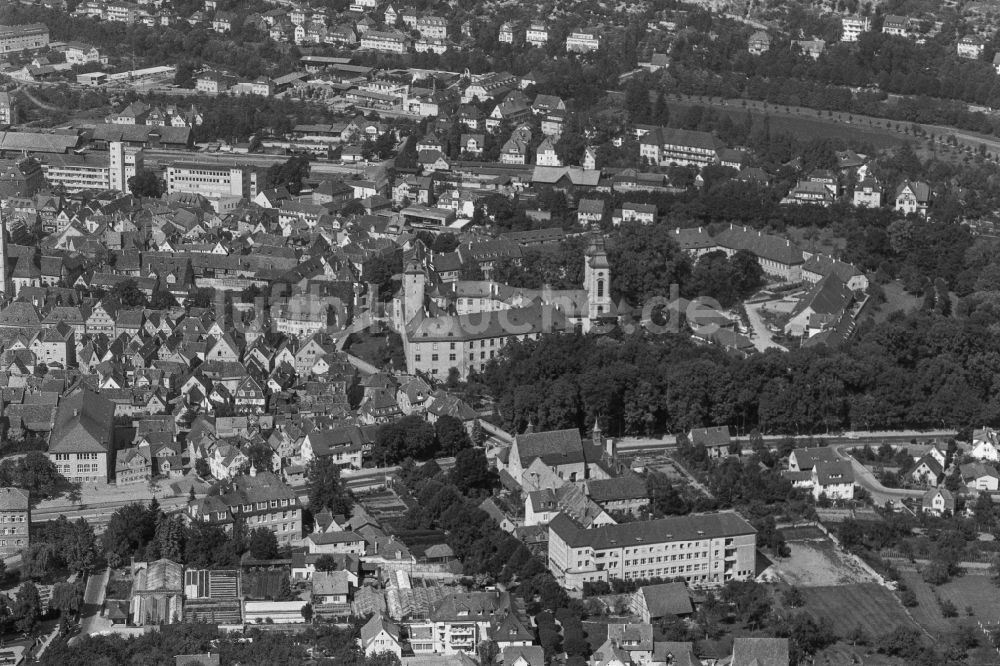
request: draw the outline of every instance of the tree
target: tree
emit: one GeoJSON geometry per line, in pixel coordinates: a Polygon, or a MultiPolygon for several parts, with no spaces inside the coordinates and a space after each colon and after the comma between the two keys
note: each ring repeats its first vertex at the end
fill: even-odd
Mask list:
{"type": "Polygon", "coordinates": [[[647,493],[650,499],[653,514],[657,516],[670,515],[684,515],[690,511],[690,507],[665,474],[654,470],[647,475],[646,482],[647,493]]]}
{"type": "Polygon", "coordinates": [[[456,417],[448,415],[443,415],[433,424],[441,452],[447,455],[455,455],[462,450],[471,447],[471,440],[463,423],[456,417]]]}
{"type": "Polygon", "coordinates": [[[214,288],[208,287],[201,287],[192,290],[184,300],[183,304],[186,309],[195,308],[209,308],[213,307],[216,293],[214,288]]]}
{"type": "Polygon", "coordinates": [[[477,654],[479,658],[479,663],[483,666],[488,666],[494,663],[500,651],[496,642],[489,639],[483,639],[477,646],[477,654]]]}
{"type": "Polygon", "coordinates": [[[27,633],[31,631],[36,626],[41,615],[42,603],[37,587],[30,581],[23,582],[17,592],[13,610],[13,614],[16,619],[16,626],[18,630],[27,633]]]}
{"type": "Polygon", "coordinates": [[[311,623],[314,613],[313,608],[311,603],[307,603],[301,607],[301,614],[307,624],[311,623]]]}
{"type": "Polygon", "coordinates": [[[653,297],[670,298],[671,286],[686,283],[691,270],[690,261],[675,242],[667,225],[643,225],[637,222],[623,222],[619,228],[617,242],[609,253],[609,260],[613,277],[612,288],[630,303],[637,304],[644,303],[653,297]]]}
{"type": "Polygon", "coordinates": [[[154,291],[149,303],[149,308],[156,310],[164,310],[172,308],[177,305],[176,299],[174,297],[169,291],[159,289],[154,291]]]}
{"type": "Polygon", "coordinates": [[[309,176],[309,158],[304,155],[298,155],[289,158],[286,162],[279,165],[274,165],[268,168],[267,175],[268,188],[285,187],[291,195],[297,195],[301,192],[303,180],[309,176]]]}
{"type": "Polygon", "coordinates": [[[317,571],[329,572],[337,570],[337,559],[330,554],[322,554],[316,561],[314,565],[317,571]]]}
{"type": "Polygon", "coordinates": [[[341,216],[348,217],[359,215],[364,215],[367,211],[362,203],[357,200],[352,200],[345,205],[341,210],[341,216]]]}
{"type": "Polygon", "coordinates": [[[409,456],[420,461],[434,456],[438,451],[438,445],[434,427],[420,416],[413,414],[382,426],[377,433],[372,452],[372,458],[376,463],[397,464],[409,456]]]}
{"type": "Polygon", "coordinates": [[[193,521],[189,527],[184,554],[185,564],[192,568],[205,568],[225,566],[230,566],[238,561],[238,555],[229,536],[223,528],[198,521],[193,521]]]}
{"type": "Polygon", "coordinates": [[[875,646],[879,652],[892,656],[902,657],[906,659],[914,659],[923,651],[923,639],[919,629],[908,627],[898,626],[875,641],[875,646]]]}
{"type": "Polygon", "coordinates": [[[272,471],[273,464],[274,452],[266,442],[261,441],[251,445],[246,451],[246,454],[249,459],[249,464],[259,471],[272,471]]]}
{"type": "Polygon", "coordinates": [[[933,585],[942,585],[948,582],[949,575],[948,572],[948,565],[938,560],[933,560],[924,568],[923,573],[924,580],[933,585]]]}
{"type": "Polygon", "coordinates": [[[46,454],[38,451],[32,451],[18,459],[7,459],[0,463],[0,484],[7,486],[15,486],[29,491],[33,496],[48,497],[54,495],[60,485],[66,484],[66,479],[59,473],[55,465],[46,454]]]}
{"type": "Polygon", "coordinates": [[[364,666],[400,666],[401,662],[398,656],[392,652],[387,650],[385,651],[374,653],[364,659],[364,666]]]}
{"type": "Polygon", "coordinates": [[[353,504],[353,499],[349,491],[342,483],[340,479],[340,468],[335,465],[330,457],[314,457],[307,466],[309,508],[315,514],[325,508],[329,509],[335,514],[349,514],[353,504]]]}
{"type": "Polygon", "coordinates": [[[146,305],[146,299],[145,295],[139,288],[135,279],[127,278],[116,283],[111,290],[111,294],[116,297],[121,304],[127,308],[136,308],[146,305]]]}
{"type": "Polygon", "coordinates": [[[479,419],[476,419],[473,429],[471,438],[474,445],[480,447],[484,446],[488,438],[486,431],[479,419]]]}
{"type": "Polygon", "coordinates": [[[205,479],[211,478],[210,466],[207,460],[203,458],[198,458],[195,462],[195,470],[197,475],[202,478],[205,479]]]}
{"type": "Polygon", "coordinates": [[[792,618],[790,629],[790,639],[797,648],[806,654],[814,654],[832,644],[836,639],[828,624],[819,625],[808,613],[799,613],[792,618]]]}
{"type": "Polygon", "coordinates": [[[952,470],[947,476],[945,480],[945,488],[952,492],[956,492],[964,485],[961,476],[960,468],[957,465],[953,466],[952,470]]]}
{"type": "Polygon", "coordinates": [[[250,544],[249,551],[252,558],[258,560],[272,560],[277,558],[279,549],[277,540],[273,531],[265,527],[259,527],[252,531],[250,537],[250,544]]]}
{"type": "Polygon", "coordinates": [[[795,608],[803,606],[805,602],[804,596],[799,588],[794,585],[784,592],[783,599],[785,604],[790,607],[795,608]]]}
{"type": "Polygon", "coordinates": [[[458,452],[455,458],[455,464],[451,472],[451,480],[461,492],[468,493],[472,490],[488,488],[492,477],[486,458],[484,449],[467,448],[458,452]]]}
{"type": "Polygon", "coordinates": [[[160,198],[166,190],[165,184],[156,174],[152,169],[144,168],[128,179],[127,184],[130,192],[137,197],[141,197],[160,198]]]}
{"type": "Polygon", "coordinates": [[[52,590],[51,598],[49,606],[59,611],[64,614],[76,614],[83,608],[85,585],[83,577],[79,577],[74,583],[62,582],[56,583],[52,590]]]}
{"type": "Polygon", "coordinates": [[[183,88],[194,88],[196,82],[194,76],[198,68],[191,61],[179,61],[176,67],[174,79],[174,85],[183,88]]]}
{"type": "Polygon", "coordinates": [[[184,558],[185,543],[187,536],[187,530],[182,516],[171,516],[163,515],[156,524],[153,543],[156,557],[169,559],[176,562],[182,562],[184,558]]]}
{"type": "Polygon", "coordinates": [[[95,569],[99,560],[96,535],[91,525],[82,518],[69,524],[63,539],[61,539],[60,556],[70,571],[88,573],[95,569]]]}
{"type": "Polygon", "coordinates": [[[141,553],[154,538],[158,517],[140,503],[134,503],[119,508],[112,516],[102,537],[103,549],[109,566],[113,568],[120,567],[133,556],[141,553]]]}
{"type": "Polygon", "coordinates": [[[51,543],[31,543],[27,549],[22,553],[22,574],[31,579],[41,579],[47,577],[59,565],[54,548],[51,543]]]}

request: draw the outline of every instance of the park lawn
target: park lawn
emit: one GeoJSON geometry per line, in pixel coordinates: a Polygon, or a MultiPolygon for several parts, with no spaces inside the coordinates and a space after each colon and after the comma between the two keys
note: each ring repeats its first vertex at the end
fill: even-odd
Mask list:
{"type": "Polygon", "coordinates": [[[822,587],[799,587],[805,599],[804,609],[832,630],[838,637],[845,637],[860,624],[869,633],[875,630],[884,633],[897,626],[916,627],[915,623],[892,592],[874,583],[861,583],[822,587]]]}
{"type": "Polygon", "coordinates": [[[922,297],[911,294],[905,291],[900,281],[896,280],[881,285],[886,299],[875,312],[874,318],[876,323],[884,322],[894,312],[904,312],[921,308],[923,301],[922,297]]]}

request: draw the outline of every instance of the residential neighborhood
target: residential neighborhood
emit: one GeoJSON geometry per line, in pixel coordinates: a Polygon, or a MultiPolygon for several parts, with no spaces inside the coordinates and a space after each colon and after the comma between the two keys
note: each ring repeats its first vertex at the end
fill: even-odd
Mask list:
{"type": "Polygon", "coordinates": [[[997,663],[1000,579],[1000,402],[1000,189],[1000,21],[984,2],[556,4],[173,0],[0,3],[0,615],[0,663],[372,666],[976,666],[997,663]]]}

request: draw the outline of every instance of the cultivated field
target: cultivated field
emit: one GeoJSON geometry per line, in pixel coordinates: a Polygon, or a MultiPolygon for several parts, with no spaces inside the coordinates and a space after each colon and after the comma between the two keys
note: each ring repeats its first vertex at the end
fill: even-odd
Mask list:
{"type": "Polygon", "coordinates": [[[965,614],[966,607],[971,607],[976,618],[986,624],[1000,624],[1000,590],[994,582],[987,576],[969,574],[964,576],[956,578],[937,588],[938,594],[942,599],[948,599],[954,604],[961,614],[965,614]]]}
{"type": "Polygon", "coordinates": [[[386,488],[378,491],[359,495],[358,500],[370,515],[380,521],[402,517],[407,512],[407,507],[403,499],[390,488],[386,488]]]}
{"type": "Polygon", "coordinates": [[[845,637],[860,624],[869,634],[873,631],[884,633],[896,626],[917,626],[892,592],[874,583],[864,583],[822,587],[800,588],[806,601],[804,609],[815,617],[817,621],[827,626],[839,637],[845,637]]]}
{"type": "Polygon", "coordinates": [[[789,557],[774,560],[772,570],[775,575],[789,584],[802,587],[818,587],[859,583],[875,583],[874,578],[852,557],[839,549],[816,528],[799,528],[795,530],[783,530],[791,553],[789,557]]]}
{"type": "MultiPolygon", "coordinates": [[[[904,582],[915,594],[918,601],[918,605],[909,609],[911,616],[927,631],[935,635],[944,635],[951,631],[952,625],[942,614],[939,607],[934,588],[924,581],[918,572],[911,570],[901,570],[901,575],[904,582]]],[[[963,603],[957,607],[961,609],[968,604],[963,603]]]]}
{"type": "Polygon", "coordinates": [[[816,655],[812,663],[816,666],[907,666],[906,662],[900,658],[869,652],[869,648],[862,646],[852,646],[842,642],[839,642],[823,650],[816,655]]]}

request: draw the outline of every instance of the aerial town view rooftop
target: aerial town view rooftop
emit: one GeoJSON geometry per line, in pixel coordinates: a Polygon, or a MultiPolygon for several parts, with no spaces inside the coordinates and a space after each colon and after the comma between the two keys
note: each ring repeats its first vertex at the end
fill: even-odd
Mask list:
{"type": "Polygon", "coordinates": [[[984,0],[629,0],[490,0],[0,0],[0,666],[996,666],[1000,660],[1000,3],[984,0]]]}

